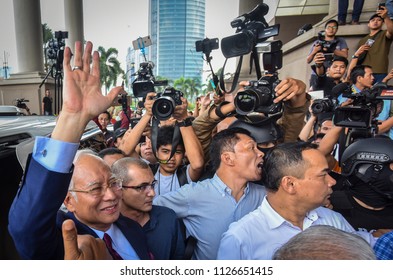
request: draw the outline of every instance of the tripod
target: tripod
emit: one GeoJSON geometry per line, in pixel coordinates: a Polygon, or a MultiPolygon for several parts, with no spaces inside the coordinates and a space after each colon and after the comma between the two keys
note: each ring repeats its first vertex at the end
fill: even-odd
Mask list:
{"type": "Polygon", "coordinates": [[[54,104],[53,112],[56,113],[60,112],[61,108],[62,101],[62,97],[63,81],[62,65],[57,62],[53,64],[50,70],[44,78],[40,85],[39,84],[39,89],[42,89],[41,88],[46,81],[49,76],[50,75],[53,79],[54,77],[54,83],[55,87],[54,96],[55,103],[54,104]]]}

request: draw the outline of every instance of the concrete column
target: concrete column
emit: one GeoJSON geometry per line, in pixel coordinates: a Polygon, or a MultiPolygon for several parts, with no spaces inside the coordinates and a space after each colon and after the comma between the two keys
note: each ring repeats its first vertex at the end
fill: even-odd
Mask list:
{"type": "Polygon", "coordinates": [[[79,41],[84,42],[84,35],[83,12],[83,0],[64,0],[65,19],[65,23],[66,31],[68,31],[68,38],[65,43],[71,48],[72,52],[74,52],[74,45],[75,41],[79,41]]]}
{"type": "Polygon", "coordinates": [[[36,72],[44,72],[43,61],[43,40],[41,20],[40,0],[13,0],[16,41],[18,64],[19,73],[36,72]]]}

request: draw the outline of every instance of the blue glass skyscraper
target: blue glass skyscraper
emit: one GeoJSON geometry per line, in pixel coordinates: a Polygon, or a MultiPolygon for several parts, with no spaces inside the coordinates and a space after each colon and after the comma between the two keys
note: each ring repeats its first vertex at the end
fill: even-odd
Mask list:
{"type": "Polygon", "coordinates": [[[171,80],[175,80],[181,77],[190,78],[201,78],[203,66],[202,54],[195,51],[195,41],[204,39],[205,35],[205,0],[150,0],[149,15],[150,13],[149,27],[149,31],[153,44],[151,47],[151,59],[155,65],[154,72],[156,76],[164,77],[171,80]]]}

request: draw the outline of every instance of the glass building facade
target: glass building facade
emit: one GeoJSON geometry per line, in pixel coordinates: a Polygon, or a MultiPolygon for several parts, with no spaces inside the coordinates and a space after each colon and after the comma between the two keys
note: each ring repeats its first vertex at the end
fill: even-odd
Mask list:
{"type": "Polygon", "coordinates": [[[149,13],[150,17],[149,24],[149,33],[152,39],[151,54],[151,59],[155,65],[154,71],[155,75],[166,78],[170,80],[175,80],[181,77],[190,78],[197,78],[201,79],[202,75],[203,63],[202,54],[195,51],[195,41],[204,39],[205,35],[205,0],[150,0],[149,13]]]}

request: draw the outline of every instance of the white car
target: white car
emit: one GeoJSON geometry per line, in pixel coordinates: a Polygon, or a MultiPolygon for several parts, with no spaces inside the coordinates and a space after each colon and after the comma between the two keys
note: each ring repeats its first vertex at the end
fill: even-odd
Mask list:
{"type": "MultiPolygon", "coordinates": [[[[32,150],[34,142],[36,136],[50,136],[56,123],[56,116],[26,116],[20,113],[17,107],[13,106],[0,106],[0,170],[1,180],[0,211],[1,215],[0,224],[0,236],[3,236],[0,240],[0,259],[19,259],[12,240],[8,232],[8,215],[9,209],[16,194],[21,181],[28,156],[32,150]]],[[[106,147],[104,137],[101,131],[95,122],[91,121],[87,126],[80,142],[80,148],[90,148],[98,152],[100,150],[106,147]]]]}

